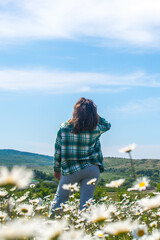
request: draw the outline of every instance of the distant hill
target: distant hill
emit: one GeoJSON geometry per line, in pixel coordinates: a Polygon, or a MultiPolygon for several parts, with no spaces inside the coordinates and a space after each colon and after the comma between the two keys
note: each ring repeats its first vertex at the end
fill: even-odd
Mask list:
{"type": "MultiPolygon", "coordinates": [[[[124,172],[128,170],[131,166],[130,159],[128,158],[123,158],[107,157],[108,158],[104,158],[104,163],[105,169],[106,167],[108,171],[116,169],[118,170],[118,169],[124,172]],[[122,170],[123,168],[123,171],[122,170]]],[[[137,171],[147,170],[149,171],[151,169],[160,170],[160,159],[133,159],[133,162],[135,167],[137,171]]]]}
{"type": "MultiPolygon", "coordinates": [[[[38,170],[49,174],[53,174],[53,157],[46,155],[37,154],[33,153],[25,152],[14,150],[7,149],[4,149],[0,150],[0,166],[6,166],[11,167],[14,165],[24,165],[35,170],[38,170]]],[[[105,170],[103,174],[101,175],[105,180],[120,178],[129,178],[133,176],[132,170],[131,168],[130,159],[126,158],[106,157],[104,159],[104,164],[105,170]]],[[[158,159],[137,159],[135,160],[133,159],[134,164],[137,176],[139,177],[142,176],[147,176],[155,182],[160,182],[160,160],[158,159]]]]}
{"type": "Polygon", "coordinates": [[[28,152],[24,152],[15,150],[7,149],[0,149],[0,163],[1,167],[3,165],[10,167],[8,166],[19,165],[24,165],[28,167],[46,166],[52,165],[53,163],[53,157],[46,155],[37,154],[28,152]]]}
{"type": "MultiPolygon", "coordinates": [[[[133,176],[130,160],[131,159],[125,158],[117,158],[107,157],[109,158],[104,158],[104,165],[105,169],[104,176],[106,178],[110,176],[119,177],[126,177],[133,176]]],[[[133,161],[137,177],[143,176],[147,176],[156,182],[160,182],[160,160],[158,159],[138,159],[134,160],[133,158],[133,161]]]]}

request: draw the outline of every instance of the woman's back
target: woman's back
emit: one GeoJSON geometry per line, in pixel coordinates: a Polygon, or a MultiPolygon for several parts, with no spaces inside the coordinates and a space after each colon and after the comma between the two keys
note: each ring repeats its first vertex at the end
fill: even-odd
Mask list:
{"type": "Polygon", "coordinates": [[[94,130],[90,131],[85,131],[81,133],[74,133],[73,130],[73,124],[68,122],[63,123],[60,127],[58,131],[56,140],[55,149],[56,149],[54,157],[54,161],[62,159],[61,160],[61,165],[63,174],[66,175],[67,173],[67,168],[71,169],[72,168],[78,169],[93,164],[101,165],[101,171],[103,171],[102,161],[103,159],[99,138],[101,134],[105,132],[110,129],[111,126],[109,122],[104,119],[100,117],[99,116],[99,121],[96,128],[94,130]]]}

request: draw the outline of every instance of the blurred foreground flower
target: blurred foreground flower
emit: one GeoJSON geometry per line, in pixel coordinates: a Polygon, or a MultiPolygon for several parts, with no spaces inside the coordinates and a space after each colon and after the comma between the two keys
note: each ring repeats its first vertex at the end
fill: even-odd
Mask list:
{"type": "Polygon", "coordinates": [[[132,231],[134,225],[135,227],[135,224],[130,221],[132,220],[123,220],[125,221],[120,221],[112,223],[110,223],[107,225],[106,226],[104,230],[107,233],[113,235],[118,235],[122,233],[127,233],[132,231]]]}
{"type": "Polygon", "coordinates": [[[152,233],[147,239],[148,240],[160,240],[160,230],[156,229],[154,229],[152,233]]]}
{"type": "Polygon", "coordinates": [[[160,207],[160,195],[158,195],[158,196],[150,198],[142,198],[142,199],[138,201],[138,204],[142,207],[144,211],[160,207]]]}
{"type": "Polygon", "coordinates": [[[6,167],[1,167],[0,172],[0,186],[4,186],[11,185],[17,186],[17,188],[21,189],[26,188],[29,184],[33,177],[33,173],[32,171],[27,169],[23,167],[18,167],[16,166],[12,168],[10,172],[6,167]]]}
{"type": "Polygon", "coordinates": [[[89,235],[85,235],[85,234],[82,230],[78,230],[70,229],[70,231],[65,232],[61,235],[59,239],[62,240],[70,239],[75,240],[83,240],[81,239],[86,240],[91,240],[90,236],[89,235]]]}
{"type": "Polygon", "coordinates": [[[126,179],[121,179],[113,181],[112,181],[104,186],[109,187],[117,188],[123,184],[125,180],[126,179]]]}
{"type": "Polygon", "coordinates": [[[136,145],[134,142],[133,144],[131,144],[126,147],[119,149],[119,152],[122,153],[128,153],[130,158],[131,165],[134,177],[135,181],[136,179],[136,174],[133,162],[131,154],[131,151],[135,149],[136,145]]]}
{"type": "Polygon", "coordinates": [[[111,211],[107,209],[105,205],[103,204],[98,206],[94,206],[91,208],[91,212],[86,214],[84,214],[84,217],[88,219],[90,223],[91,222],[97,223],[100,222],[100,223],[106,220],[110,219],[111,215],[111,211]]]}
{"type": "Polygon", "coordinates": [[[63,220],[59,221],[56,220],[52,221],[51,221],[46,224],[43,224],[43,226],[40,230],[39,228],[40,234],[40,238],[39,236],[38,240],[46,240],[59,239],[59,238],[63,232],[65,227],[67,226],[67,221],[63,220]]]}
{"type": "Polygon", "coordinates": [[[24,221],[23,219],[21,220],[16,220],[9,222],[8,222],[4,225],[1,226],[0,231],[0,239],[4,240],[9,239],[29,239],[34,237],[37,236],[39,228],[40,230],[41,228],[41,221],[40,221],[37,219],[32,219],[28,221],[24,221]]]}

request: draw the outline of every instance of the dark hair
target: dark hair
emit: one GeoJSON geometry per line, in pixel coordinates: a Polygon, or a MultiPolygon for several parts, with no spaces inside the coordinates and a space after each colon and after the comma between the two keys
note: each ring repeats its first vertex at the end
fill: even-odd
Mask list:
{"type": "Polygon", "coordinates": [[[71,120],[69,122],[73,124],[73,128],[72,132],[77,134],[85,131],[92,131],[96,128],[98,121],[97,107],[92,100],[88,99],[81,97],[74,106],[73,116],[71,120]]]}

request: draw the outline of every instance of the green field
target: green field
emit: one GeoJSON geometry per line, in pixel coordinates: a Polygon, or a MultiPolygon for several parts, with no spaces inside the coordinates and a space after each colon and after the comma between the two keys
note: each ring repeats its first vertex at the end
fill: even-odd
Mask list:
{"type": "MultiPolygon", "coordinates": [[[[158,219],[159,218],[160,182],[159,170],[160,168],[160,160],[156,159],[145,159],[133,160],[136,172],[138,178],[142,176],[147,176],[150,180],[150,186],[146,185],[146,188],[142,191],[137,189],[133,191],[128,191],[128,188],[132,187],[134,183],[134,178],[131,169],[130,159],[124,158],[113,158],[109,157],[104,158],[105,171],[102,173],[94,194],[94,203],[88,203],[88,207],[82,212],[79,211],[80,192],[79,190],[71,194],[68,202],[62,206],[62,211],[55,211],[55,220],[49,219],[49,225],[47,224],[50,204],[55,195],[57,189],[58,183],[53,174],[52,157],[30,153],[15,151],[17,150],[0,150],[0,162],[1,166],[7,166],[9,169],[16,165],[21,166],[26,166],[26,169],[20,168],[23,173],[19,174],[18,180],[12,179],[12,171],[8,171],[8,175],[6,181],[2,181],[0,204],[2,209],[0,218],[7,231],[1,233],[7,235],[11,229],[12,236],[10,235],[2,239],[23,239],[32,240],[36,234],[40,237],[41,231],[45,227],[44,223],[47,223],[44,235],[48,234],[48,227],[52,223],[51,231],[56,230],[55,224],[63,225],[61,221],[67,218],[67,223],[71,228],[68,227],[67,234],[72,234],[67,239],[72,239],[74,228],[74,235],[79,233],[79,229],[83,229],[83,236],[77,239],[86,239],[85,236],[91,236],[87,239],[102,239],[113,240],[111,239],[128,240],[133,239],[134,231],[138,231],[137,236],[147,235],[152,236],[160,227],[158,219]],[[34,179],[30,179],[29,185],[23,188],[19,187],[19,183],[23,182],[23,178],[27,177],[31,168],[34,172],[34,179]],[[108,183],[112,180],[117,180],[121,178],[126,179],[120,187],[106,187],[106,183],[108,183]],[[116,228],[115,232],[109,231],[113,227],[112,223],[116,228]],[[120,228],[117,233],[117,223],[120,228]],[[92,238],[98,234],[99,238],[92,238]],[[85,219],[81,214],[85,213],[85,219]],[[33,225],[37,220],[37,226],[33,225]],[[24,226],[23,231],[19,232],[22,228],[24,226]],[[15,235],[13,237],[13,227],[15,235]],[[28,231],[25,230],[28,225],[28,231]],[[16,188],[12,188],[15,184],[16,188]],[[20,221],[22,218],[22,224],[20,221]],[[7,206],[12,206],[11,208],[7,206]]],[[[51,239],[60,240],[59,236],[51,234],[51,237],[42,239],[51,239]]],[[[58,234],[66,234],[64,229],[58,234]]],[[[143,185],[145,180],[139,179],[143,185]]],[[[7,172],[5,168],[3,172],[7,172]]]]}
{"type": "MultiPolygon", "coordinates": [[[[45,155],[36,154],[27,152],[23,152],[14,150],[7,150],[2,149],[1,151],[0,149],[0,165],[11,167],[15,165],[21,165],[25,166],[34,170],[37,170],[53,177],[53,157],[45,155]]],[[[131,169],[130,159],[126,158],[106,157],[104,157],[104,160],[105,172],[101,174],[101,178],[106,182],[117,179],[121,178],[125,178],[127,182],[133,181],[133,175],[131,169]]],[[[137,176],[137,177],[144,176],[148,176],[151,180],[153,185],[155,185],[160,182],[160,160],[158,159],[135,159],[137,160],[133,160],[137,176]]]]}

